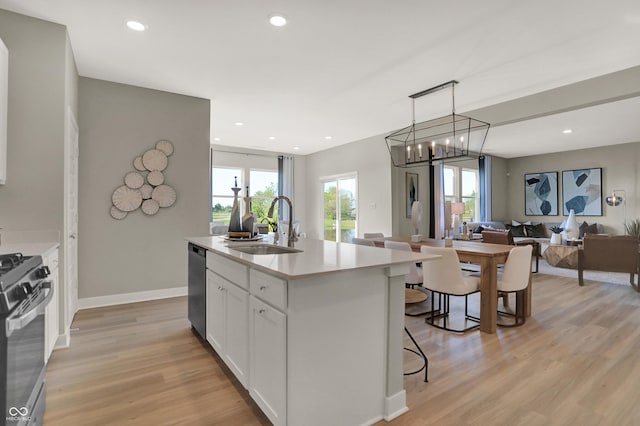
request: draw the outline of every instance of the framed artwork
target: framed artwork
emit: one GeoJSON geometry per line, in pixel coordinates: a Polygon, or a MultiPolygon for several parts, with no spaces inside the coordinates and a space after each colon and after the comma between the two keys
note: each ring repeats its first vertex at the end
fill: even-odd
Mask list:
{"type": "Polygon", "coordinates": [[[541,173],[532,173],[524,175],[525,211],[525,215],[530,216],[558,216],[558,172],[543,172],[541,173]]]}
{"type": "Polygon", "coordinates": [[[411,219],[412,206],[414,201],[418,201],[418,173],[412,173],[406,172],[406,185],[405,189],[406,199],[406,217],[411,219]]]}
{"type": "Polygon", "coordinates": [[[577,216],[602,216],[602,168],[591,168],[589,169],[566,170],[562,172],[563,204],[563,214],[567,216],[572,208],[577,216]]]}

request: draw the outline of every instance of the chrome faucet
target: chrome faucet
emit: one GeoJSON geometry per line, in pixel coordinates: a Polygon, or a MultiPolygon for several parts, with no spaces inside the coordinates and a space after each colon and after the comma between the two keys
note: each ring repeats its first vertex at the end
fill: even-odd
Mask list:
{"type": "Polygon", "coordinates": [[[275,197],[272,202],[268,212],[268,217],[272,217],[274,208],[277,201],[282,200],[286,201],[288,205],[289,216],[288,243],[288,247],[293,247],[295,241],[298,241],[298,237],[293,226],[293,206],[291,200],[287,197],[282,195],[278,195],[280,196],[275,197]]]}

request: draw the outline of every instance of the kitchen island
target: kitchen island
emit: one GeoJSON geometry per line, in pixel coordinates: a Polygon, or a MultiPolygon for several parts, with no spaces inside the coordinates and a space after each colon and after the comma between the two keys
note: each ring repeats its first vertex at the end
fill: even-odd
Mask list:
{"type": "Polygon", "coordinates": [[[221,237],[186,238],[191,243],[207,250],[206,258],[206,339],[275,425],[355,425],[372,424],[382,419],[390,420],[407,411],[403,379],[404,276],[411,262],[431,260],[434,256],[342,243],[304,239],[294,245],[299,252],[280,254],[249,254],[236,250],[252,243],[228,243],[221,237]]]}

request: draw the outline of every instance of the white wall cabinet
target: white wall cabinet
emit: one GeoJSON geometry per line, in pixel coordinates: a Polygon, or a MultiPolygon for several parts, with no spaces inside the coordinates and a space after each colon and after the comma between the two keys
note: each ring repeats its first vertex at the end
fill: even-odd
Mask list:
{"type": "Polygon", "coordinates": [[[49,359],[58,339],[59,321],[59,308],[58,303],[60,291],[59,284],[59,273],[58,262],[59,258],[58,249],[56,248],[43,257],[43,263],[49,267],[50,274],[47,280],[51,282],[51,287],[54,294],[53,298],[45,309],[45,362],[49,359]]]}
{"type": "Polygon", "coordinates": [[[248,341],[249,329],[248,323],[249,293],[231,282],[210,270],[207,270],[207,281],[206,334],[207,340],[246,389],[248,385],[248,361],[249,345],[248,341]]]}
{"type": "Polygon", "coordinates": [[[251,295],[250,300],[250,334],[249,338],[250,356],[250,363],[249,392],[252,397],[275,426],[286,425],[286,315],[251,295]]]}

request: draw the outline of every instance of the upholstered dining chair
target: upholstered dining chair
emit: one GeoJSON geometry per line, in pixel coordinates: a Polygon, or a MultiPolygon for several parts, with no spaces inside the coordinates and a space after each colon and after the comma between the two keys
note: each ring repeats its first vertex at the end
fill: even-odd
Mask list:
{"type": "Polygon", "coordinates": [[[381,233],[366,233],[366,231],[363,235],[363,236],[365,239],[378,238],[383,238],[385,234],[381,233]]]}
{"type": "Polygon", "coordinates": [[[529,284],[531,256],[533,247],[529,245],[517,246],[511,249],[503,270],[502,275],[499,279],[497,285],[497,289],[500,294],[516,293],[516,297],[515,314],[498,310],[498,314],[502,316],[513,316],[515,320],[514,324],[498,323],[498,325],[508,327],[519,326],[524,324],[526,319],[524,309],[524,294],[529,284]]]}
{"type": "MultiPolygon", "coordinates": [[[[405,283],[407,288],[414,288],[417,284],[417,286],[421,286],[423,282],[423,275],[422,268],[415,263],[411,263],[409,272],[405,276],[405,283]]],[[[410,244],[406,242],[384,241],[384,247],[390,249],[405,251],[412,251],[410,244]]]]}
{"type": "Polygon", "coordinates": [[[368,239],[353,237],[352,239],[352,243],[355,244],[359,245],[370,246],[375,247],[375,243],[372,240],[368,239]]]}
{"type": "Polygon", "coordinates": [[[432,313],[424,320],[431,326],[449,331],[461,333],[478,328],[480,324],[478,320],[468,314],[468,296],[479,291],[480,280],[479,276],[464,276],[458,256],[454,248],[422,246],[420,252],[432,255],[438,255],[442,258],[423,262],[423,287],[432,291],[431,305],[432,313]],[[459,329],[447,327],[447,321],[450,311],[449,298],[453,296],[465,296],[465,320],[472,322],[471,326],[459,329]],[[438,295],[440,309],[436,310],[434,304],[435,296],[438,295]],[[442,317],[442,325],[434,323],[436,317],[442,317]]]}

